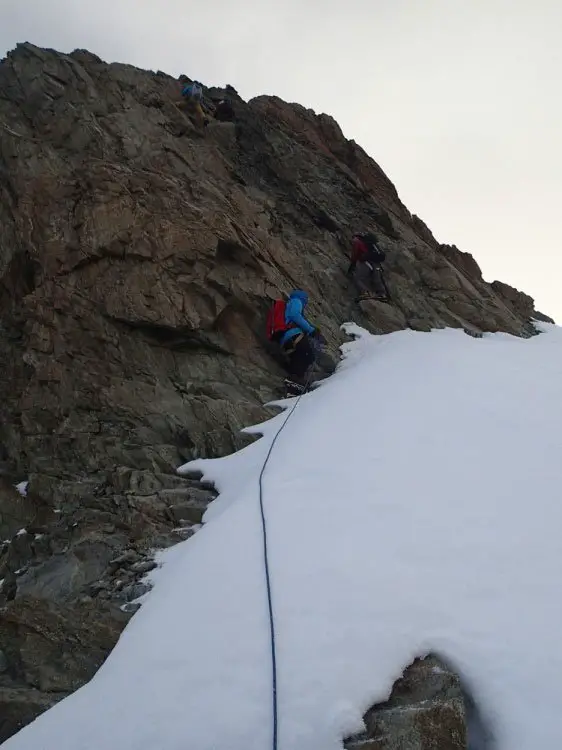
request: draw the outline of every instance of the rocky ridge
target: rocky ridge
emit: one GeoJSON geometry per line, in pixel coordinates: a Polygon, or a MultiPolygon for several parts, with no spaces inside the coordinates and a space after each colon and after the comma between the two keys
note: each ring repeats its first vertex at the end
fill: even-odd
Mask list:
{"type": "MultiPolygon", "coordinates": [[[[263,321],[270,300],[298,285],[311,293],[310,314],[327,338],[330,353],[322,367],[329,373],[342,339],[340,324],[351,319],[376,333],[457,325],[473,335],[500,330],[524,337],[536,333],[532,320],[543,319],[530,297],[500,282],[486,283],[474,258],[453,246],[439,244],[423,221],[408,211],[384,172],[355,142],[346,140],[332,117],[265,95],[246,102],[229,90],[236,112],[236,123],[213,122],[201,132],[178,106],[179,82],[168,75],[105,62],[83,49],[67,55],[22,43],[0,65],[0,362],[0,539],[0,741],[90,678],[102,663],[144,591],[154,552],[195,532],[214,489],[175,475],[176,466],[193,457],[223,455],[245,444],[239,428],[266,418],[265,402],[277,396],[281,372],[264,342],[263,321]],[[386,276],[395,304],[353,303],[354,291],[345,273],[350,237],[359,227],[376,231],[387,254],[386,276]],[[13,488],[22,480],[28,481],[26,495],[13,488]]],[[[350,747],[395,748],[464,747],[430,739],[443,729],[439,720],[405,746],[391,720],[384,740],[350,740],[350,747]]],[[[426,679],[422,682],[441,708],[452,697],[426,679]]],[[[208,97],[223,95],[227,89],[205,89],[208,97]]],[[[379,726],[369,713],[367,727],[379,726]]]]}

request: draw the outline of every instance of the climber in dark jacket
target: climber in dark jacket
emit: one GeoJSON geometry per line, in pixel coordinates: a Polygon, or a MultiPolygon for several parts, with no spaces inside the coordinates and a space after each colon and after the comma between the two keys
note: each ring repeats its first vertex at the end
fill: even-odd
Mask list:
{"type": "Polygon", "coordinates": [[[372,298],[387,301],[389,296],[384,280],[381,265],[385,258],[385,254],[378,246],[376,238],[373,234],[354,234],[352,241],[350,264],[346,274],[352,276],[359,293],[359,300],[372,298]]]}
{"type": "Polygon", "coordinates": [[[230,122],[234,120],[235,116],[234,110],[232,104],[230,100],[225,98],[219,101],[216,105],[214,115],[215,119],[221,122],[230,122]]]}
{"type": "Polygon", "coordinates": [[[313,364],[316,358],[316,352],[323,339],[316,328],[304,317],[304,309],[308,301],[308,294],[301,290],[294,290],[290,295],[285,308],[285,322],[287,329],[282,335],[279,342],[282,352],[285,356],[287,369],[290,375],[298,381],[304,379],[308,370],[313,364]]]}

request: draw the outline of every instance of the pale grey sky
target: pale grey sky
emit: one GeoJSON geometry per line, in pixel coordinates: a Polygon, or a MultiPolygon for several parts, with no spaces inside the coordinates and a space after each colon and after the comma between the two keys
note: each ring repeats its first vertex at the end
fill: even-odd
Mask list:
{"type": "Polygon", "coordinates": [[[385,169],[408,208],[424,219],[439,241],[454,244],[475,256],[488,280],[498,278],[534,295],[538,307],[562,323],[560,212],[558,202],[562,194],[562,0],[302,0],[94,0],[0,0],[0,58],[20,40],[67,51],[81,46],[109,61],[120,61],[177,75],[182,72],[209,85],[232,83],[244,98],[267,92],[334,116],[348,138],[353,138],[385,169]]]}

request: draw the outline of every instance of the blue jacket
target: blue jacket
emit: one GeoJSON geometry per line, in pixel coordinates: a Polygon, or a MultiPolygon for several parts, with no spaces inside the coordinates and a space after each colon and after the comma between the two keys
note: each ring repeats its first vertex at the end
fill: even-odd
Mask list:
{"type": "Polygon", "coordinates": [[[189,98],[202,99],[202,90],[201,86],[194,82],[193,83],[186,85],[181,92],[183,97],[189,98]]]}
{"type": "Polygon", "coordinates": [[[308,294],[301,290],[295,290],[290,294],[285,311],[285,322],[287,325],[294,324],[294,327],[289,328],[281,337],[280,344],[282,346],[289,340],[302,333],[310,334],[314,333],[315,329],[306,319],[303,314],[304,309],[308,301],[308,294]]]}

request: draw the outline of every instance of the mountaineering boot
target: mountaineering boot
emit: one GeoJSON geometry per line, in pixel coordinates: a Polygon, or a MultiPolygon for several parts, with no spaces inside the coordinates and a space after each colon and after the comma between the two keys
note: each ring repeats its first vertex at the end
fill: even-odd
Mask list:
{"type": "Polygon", "coordinates": [[[286,395],[296,396],[301,395],[308,390],[302,385],[288,379],[284,379],[284,384],[286,395]]]}

